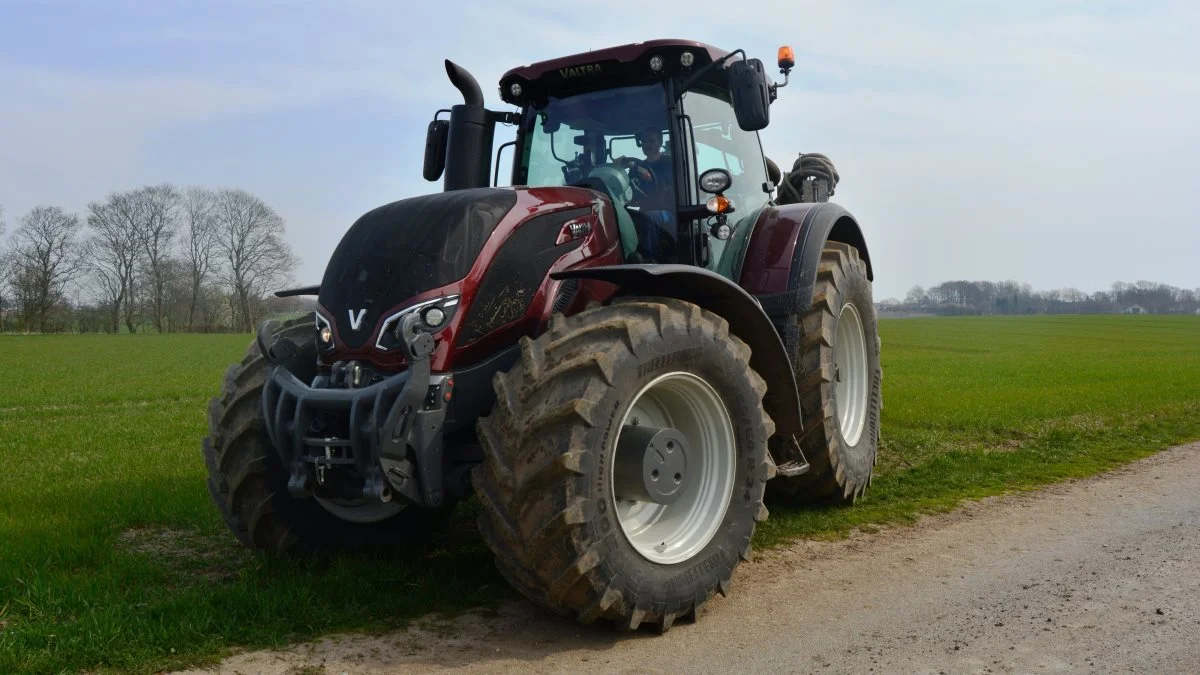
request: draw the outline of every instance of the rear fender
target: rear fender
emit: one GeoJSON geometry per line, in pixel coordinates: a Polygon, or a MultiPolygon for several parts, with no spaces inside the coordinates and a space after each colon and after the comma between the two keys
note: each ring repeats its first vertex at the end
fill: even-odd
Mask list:
{"type": "Polygon", "coordinates": [[[768,388],[762,404],[776,425],[777,434],[798,434],[803,429],[797,385],[790,369],[777,366],[790,361],[778,333],[754,297],[724,277],[705,269],[687,265],[636,265],[630,264],[577,269],[550,274],[555,279],[591,279],[612,284],[620,288],[619,294],[668,297],[690,302],[721,316],[729,323],[730,332],[749,345],[752,351],[750,365],[766,382],[768,388]]]}
{"type": "Polygon", "coordinates": [[[868,279],[873,280],[873,270],[864,236],[856,220],[848,211],[833,202],[791,204],[763,209],[748,244],[740,275],[740,286],[756,297],[767,314],[777,320],[781,317],[806,311],[811,308],[812,294],[822,250],[827,241],[836,241],[856,246],[867,267],[868,279]]]}

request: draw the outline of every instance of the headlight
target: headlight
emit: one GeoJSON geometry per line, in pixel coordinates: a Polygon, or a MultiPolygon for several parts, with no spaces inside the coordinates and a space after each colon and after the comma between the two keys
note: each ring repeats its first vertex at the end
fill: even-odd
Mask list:
{"type": "Polygon", "coordinates": [[[320,348],[328,350],[334,346],[333,339],[333,332],[328,319],[318,312],[315,316],[315,322],[318,332],[318,339],[320,348]]]}
{"type": "Polygon", "coordinates": [[[387,351],[401,347],[403,337],[398,334],[401,328],[403,317],[415,312],[419,312],[423,326],[429,333],[435,333],[445,328],[449,323],[459,303],[459,295],[437,298],[421,302],[401,310],[385,319],[376,343],[376,348],[382,351],[387,351]]]}
{"type": "Polygon", "coordinates": [[[435,306],[428,309],[423,312],[423,320],[425,324],[433,328],[441,327],[446,318],[446,313],[439,307],[435,306]]]}

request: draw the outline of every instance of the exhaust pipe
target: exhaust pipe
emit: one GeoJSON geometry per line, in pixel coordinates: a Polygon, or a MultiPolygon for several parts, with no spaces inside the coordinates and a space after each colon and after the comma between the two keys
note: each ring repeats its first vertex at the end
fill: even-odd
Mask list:
{"type": "Polygon", "coordinates": [[[451,107],[444,184],[444,191],[490,186],[491,155],[495,125],[495,119],[485,107],[481,89],[475,78],[465,69],[446,59],[445,66],[450,81],[462,94],[465,103],[451,107]]]}
{"type": "Polygon", "coordinates": [[[462,93],[465,105],[482,107],[484,103],[482,92],[478,82],[468,71],[449,60],[445,60],[445,65],[448,76],[452,84],[462,93]]]}

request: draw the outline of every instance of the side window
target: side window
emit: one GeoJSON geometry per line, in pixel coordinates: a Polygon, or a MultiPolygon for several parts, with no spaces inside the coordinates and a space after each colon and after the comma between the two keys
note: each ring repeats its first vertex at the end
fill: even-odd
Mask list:
{"type": "Polygon", "coordinates": [[[733,201],[736,208],[743,212],[756,210],[768,201],[769,195],[761,188],[767,180],[757,133],[744,131],[738,126],[731,102],[709,90],[697,89],[686,94],[684,100],[685,111],[691,121],[695,142],[698,175],[711,168],[723,168],[731,173],[733,180],[731,188],[726,195],[733,201]]]}
{"type": "Polygon", "coordinates": [[[552,134],[543,132],[535,135],[535,140],[530,145],[529,156],[527,161],[528,173],[526,184],[536,186],[556,186],[565,184],[562,169],[564,162],[574,158],[576,148],[571,140],[578,132],[564,123],[552,134]]]}
{"type": "MultiPolygon", "coordinates": [[[[697,176],[710,169],[719,168],[729,171],[732,178],[731,188],[724,194],[733,202],[735,210],[728,223],[733,227],[733,236],[727,240],[709,239],[710,256],[708,267],[723,274],[731,274],[751,224],[762,206],[768,202],[770,195],[762,189],[767,177],[757,133],[744,131],[738,126],[732,105],[725,94],[720,94],[711,89],[697,89],[687,93],[684,98],[684,111],[691,122],[695,145],[697,176]]],[[[702,191],[699,196],[703,200],[709,196],[702,191]]]]}
{"type": "Polygon", "coordinates": [[[729,165],[729,158],[727,154],[715,147],[703,142],[698,139],[696,143],[696,151],[699,170],[698,174],[712,168],[724,168],[732,172],[732,168],[729,165]]]}

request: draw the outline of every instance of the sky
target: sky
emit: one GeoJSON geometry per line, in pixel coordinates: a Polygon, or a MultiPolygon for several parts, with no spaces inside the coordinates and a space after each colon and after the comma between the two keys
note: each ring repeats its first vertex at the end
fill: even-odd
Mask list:
{"type": "Polygon", "coordinates": [[[10,234],[21,214],[38,205],[56,205],[80,214],[108,193],[151,183],[244,188],[264,199],[286,219],[288,238],[301,261],[295,282],[317,283],[340,236],[358,216],[377,205],[442,188],[421,178],[425,129],[436,110],[462,101],[445,76],[443,60],[449,58],[475,74],[492,109],[509,110],[499,99],[495,83],[511,66],[658,37],[688,39],[745,51],[771,65],[780,44],[794,47],[797,65],[771,112],[772,125],[760,133],[767,154],[786,169],[800,152],[824,152],[842,175],[833,200],[855,214],[865,232],[875,270],[875,299],[902,298],[910,287],[957,279],[1027,282],[1037,289],[1103,290],[1116,281],[1150,280],[1185,288],[1200,286],[1200,3],[1140,1],[818,2],[762,0],[732,11],[729,2],[648,3],[644,0],[607,0],[603,3],[491,2],[240,2],[0,0],[0,202],[10,234]]]}

